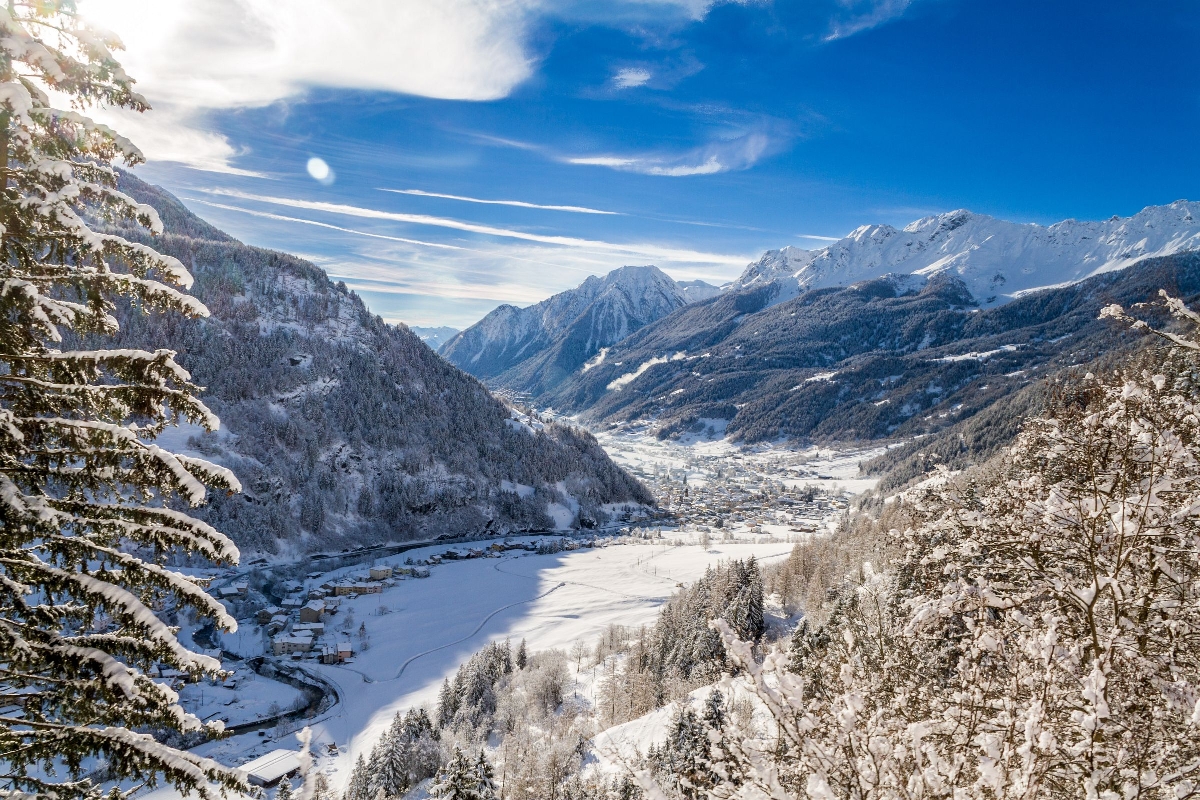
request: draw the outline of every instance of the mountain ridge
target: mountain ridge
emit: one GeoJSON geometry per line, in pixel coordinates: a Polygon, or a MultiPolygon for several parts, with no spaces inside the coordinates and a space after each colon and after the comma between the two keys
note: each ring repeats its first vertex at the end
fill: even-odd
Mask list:
{"type": "Polygon", "coordinates": [[[539,395],[586,364],[604,348],[620,341],[631,333],[677,309],[717,293],[717,288],[695,281],[680,285],[655,266],[626,266],[613,270],[603,277],[589,276],[581,285],[524,308],[504,304],[444,344],[438,352],[450,362],[497,387],[539,395]]]}
{"type": "Polygon", "coordinates": [[[1069,219],[1047,226],[1030,223],[1015,223],[962,209],[920,218],[900,229],[880,224],[861,226],[839,241],[813,251],[789,247],[768,251],[731,284],[730,292],[769,286],[774,288],[773,302],[784,302],[804,290],[848,285],[891,273],[929,276],[945,272],[959,277],[982,307],[1004,304],[1029,292],[1076,282],[1102,273],[1119,270],[1145,259],[1200,249],[1200,202],[1179,200],[1167,205],[1148,206],[1132,216],[1091,222],[1069,219]]]}
{"type": "Polygon", "coordinates": [[[1127,306],[1156,299],[1160,287],[1192,301],[1200,292],[1200,253],[1145,259],[1131,268],[1103,273],[1064,287],[1028,293],[1005,304],[981,309],[964,281],[946,271],[918,281],[907,275],[879,277],[844,287],[813,288],[779,303],[770,284],[732,292],[682,309],[646,327],[607,351],[604,361],[576,375],[540,399],[542,403],[600,426],[648,425],[662,437],[725,432],[736,441],[860,441],[924,436],[978,413],[1027,382],[1126,346],[1130,336],[1097,319],[1100,308],[1112,302],[1127,306]]]}

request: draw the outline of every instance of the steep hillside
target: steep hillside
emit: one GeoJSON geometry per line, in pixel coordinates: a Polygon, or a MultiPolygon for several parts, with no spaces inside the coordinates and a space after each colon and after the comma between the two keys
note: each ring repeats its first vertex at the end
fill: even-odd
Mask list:
{"type": "Polygon", "coordinates": [[[809,251],[790,247],[766,253],[759,261],[750,265],[732,288],[736,291],[771,286],[772,302],[783,302],[805,290],[847,285],[889,274],[947,275],[959,278],[982,307],[1004,304],[1034,289],[1061,285],[1123,268],[1146,258],[1200,249],[1200,203],[1180,201],[1164,206],[1152,206],[1128,218],[1115,217],[1101,222],[1064,221],[1050,226],[1014,223],[963,210],[922,218],[899,230],[887,225],[864,225],[843,239],[821,249],[809,251]]]}
{"type": "Polygon", "coordinates": [[[780,439],[863,439],[930,434],[968,418],[1057,369],[1120,350],[1127,335],[1096,318],[1102,306],[1115,302],[1127,305],[1152,299],[1160,287],[1187,298],[1200,292],[1200,254],[1185,254],[1148,260],[1065,287],[1028,294],[1004,305],[980,310],[965,283],[944,273],[927,280],[911,275],[882,277],[848,287],[809,290],[786,302],[771,304],[776,294],[770,285],[726,293],[713,300],[687,307],[633,335],[608,351],[604,362],[572,378],[544,399],[559,409],[579,412],[599,423],[654,420],[663,436],[722,431],[747,442],[780,439]]]}
{"type": "Polygon", "coordinates": [[[213,313],[205,322],[123,312],[118,346],[171,347],[205,390],[204,398],[223,421],[223,430],[211,436],[198,430],[172,432],[168,444],[199,452],[234,469],[245,487],[244,494],[216,499],[200,513],[248,550],[312,550],[433,535],[595,524],[620,505],[650,502],[647,490],[613,464],[588,434],[522,417],[492,397],[478,381],[446,363],[406,328],[389,326],[368,312],[358,297],[300,258],[243,245],[195,217],[167,193],[126,175],[122,189],[159,209],[168,232],[154,241],[134,230],[122,231],[182,260],[197,278],[193,291],[213,313]]]}
{"type": "Polygon", "coordinates": [[[601,356],[602,350],[618,342],[639,329],[692,302],[710,297],[719,290],[699,281],[679,285],[655,266],[629,267],[617,269],[602,278],[592,276],[575,289],[557,294],[538,304],[520,309],[507,305],[501,306],[445,344],[439,352],[450,362],[493,385],[538,396],[587,365],[590,359],[601,356]]]}

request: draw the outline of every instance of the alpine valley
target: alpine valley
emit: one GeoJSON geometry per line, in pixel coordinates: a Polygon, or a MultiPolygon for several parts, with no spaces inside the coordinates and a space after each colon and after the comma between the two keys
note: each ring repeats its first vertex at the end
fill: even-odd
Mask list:
{"type": "MultiPolygon", "coordinates": [[[[1043,395],[1038,382],[1061,369],[1120,354],[1128,340],[1098,314],[1110,302],[1128,306],[1155,298],[1160,288],[1190,300],[1200,289],[1200,203],[1181,201],[1101,222],[1066,221],[1050,226],[1012,223],[962,210],[920,219],[901,230],[884,225],[864,226],[818,251],[788,247],[766,253],[732,283],[708,297],[690,298],[657,270],[628,267],[526,309],[502,307],[442,347],[443,356],[498,388],[530,394],[533,404],[576,416],[591,425],[646,428],[662,438],[727,436],[739,442],[847,442],[922,438],[877,466],[895,468],[904,457],[939,450],[952,462],[963,452],[986,456],[1010,440],[1022,417],[1043,395]],[[655,278],[639,313],[617,314],[630,306],[619,288],[635,277],[655,278]],[[601,330],[595,320],[613,320],[601,330]]],[[[922,471],[912,463],[892,477],[913,477],[922,471]]]]}

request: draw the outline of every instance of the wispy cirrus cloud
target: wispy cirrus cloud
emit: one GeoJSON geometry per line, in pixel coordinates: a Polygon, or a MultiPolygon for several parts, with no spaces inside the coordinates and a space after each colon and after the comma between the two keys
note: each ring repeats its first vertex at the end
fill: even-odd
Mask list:
{"type": "Polygon", "coordinates": [[[453,250],[463,250],[467,249],[460,246],[443,243],[431,242],[358,230],[307,219],[275,214],[196,198],[183,198],[191,202],[197,202],[213,208],[244,214],[264,219],[307,225],[365,237],[414,245],[431,248],[453,250]]]}
{"type": "MultiPolygon", "coordinates": [[[[656,263],[678,280],[702,279],[718,285],[738,275],[754,254],[732,257],[706,255],[704,261],[692,262],[663,259],[663,246],[645,247],[654,253],[635,253],[636,245],[619,245],[626,250],[554,245],[515,239],[476,237],[454,239],[452,247],[433,249],[427,246],[434,243],[407,236],[387,235],[386,221],[372,227],[335,225],[294,215],[247,208],[245,203],[202,201],[223,227],[261,242],[286,242],[289,250],[321,266],[334,279],[361,293],[372,311],[390,321],[414,324],[468,326],[500,303],[531,304],[578,284],[589,275],[602,275],[621,265],[656,263]]],[[[684,250],[670,254],[683,257],[684,250]]]]}
{"type": "Polygon", "coordinates": [[[830,28],[824,39],[830,41],[846,38],[871,29],[901,16],[912,4],[913,0],[838,0],[839,9],[835,12],[830,21],[830,28]]]}
{"type": "Polygon", "coordinates": [[[711,253],[650,243],[618,243],[568,236],[548,235],[430,215],[393,212],[346,204],[257,194],[230,189],[214,188],[201,190],[212,195],[230,197],[246,201],[307,210],[315,212],[441,228],[503,239],[513,239],[532,243],[587,250],[617,256],[635,255],[663,261],[715,265],[745,265],[748,256],[711,253]]]}
{"type": "Polygon", "coordinates": [[[402,189],[380,188],[380,191],[406,195],[444,199],[480,204],[509,206],[523,208],[600,215],[621,215],[621,212],[610,211],[571,205],[550,205],[514,200],[485,199],[465,196],[432,192],[414,189],[402,189]]]}
{"type": "Polygon", "coordinates": [[[569,156],[562,159],[565,163],[586,166],[599,166],[617,170],[657,176],[676,177],[707,175],[750,168],[772,149],[772,138],[763,133],[755,132],[724,141],[717,141],[682,154],[660,154],[656,153],[632,155],[603,154],[583,156],[569,156]]]}

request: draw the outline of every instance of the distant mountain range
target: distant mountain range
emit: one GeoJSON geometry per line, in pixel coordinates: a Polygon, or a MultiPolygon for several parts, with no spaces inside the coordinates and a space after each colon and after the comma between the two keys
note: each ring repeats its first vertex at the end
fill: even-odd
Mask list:
{"type": "Polygon", "coordinates": [[[405,327],[388,325],[367,311],[361,299],[312,264],[289,255],[246,246],[190,213],[171,194],[124,174],[121,189],[160,211],[167,233],[153,239],[138,228],[118,231],[183,260],[196,276],[193,291],[213,313],[207,320],[186,320],[172,314],[147,316],[119,308],[121,333],[95,344],[174,349],[224,423],[221,431],[209,435],[198,429],[172,429],[163,438],[167,446],[203,455],[233,469],[245,487],[241,495],[215,497],[198,512],[249,551],[310,551],[447,534],[495,533],[593,525],[653,498],[638,482],[615,465],[588,434],[520,414],[497,400],[476,380],[440,358],[405,327]]]}
{"type": "Polygon", "coordinates": [[[444,344],[439,351],[448,361],[497,387],[537,396],[553,389],[562,381],[587,368],[588,362],[631,334],[689,304],[716,296],[721,290],[704,282],[677,283],[655,266],[625,266],[602,277],[590,277],[581,285],[523,309],[504,304],[444,344]]]}
{"type": "Polygon", "coordinates": [[[538,405],[580,415],[596,424],[638,424],[669,437],[729,435],[740,441],[858,440],[929,435],[967,419],[1037,378],[1113,351],[1128,340],[1096,315],[1110,301],[1127,305],[1151,299],[1160,287],[1190,297],[1200,290],[1200,203],[1181,201],[1101,222],[1066,221],[1050,226],[1016,224],[961,210],[925,218],[902,229],[869,225],[826,247],[811,251],[789,248],[769,252],[714,297],[677,306],[601,347],[571,346],[562,326],[539,325],[537,310],[570,292],[533,307],[490,316],[464,334],[503,319],[522,318],[525,338],[510,337],[506,342],[537,341],[538,353],[577,353],[552,365],[532,358],[490,373],[467,357],[455,361],[493,385],[530,391],[538,405]]]}
{"type": "Polygon", "coordinates": [[[436,351],[444,344],[459,333],[459,329],[447,326],[437,327],[429,327],[409,326],[409,330],[430,347],[436,351]]]}
{"type": "Polygon", "coordinates": [[[1144,259],[1200,249],[1200,203],[1179,201],[1169,205],[1148,207],[1132,217],[1095,222],[1064,221],[1050,226],[1013,223],[963,210],[922,218],[899,230],[887,225],[865,225],[831,245],[812,251],[789,247],[769,252],[749,266],[729,291],[771,287],[771,303],[783,302],[805,290],[849,285],[888,274],[947,275],[959,278],[982,308],[1002,304],[1037,289],[1070,284],[1101,273],[1119,270],[1144,259]]]}

